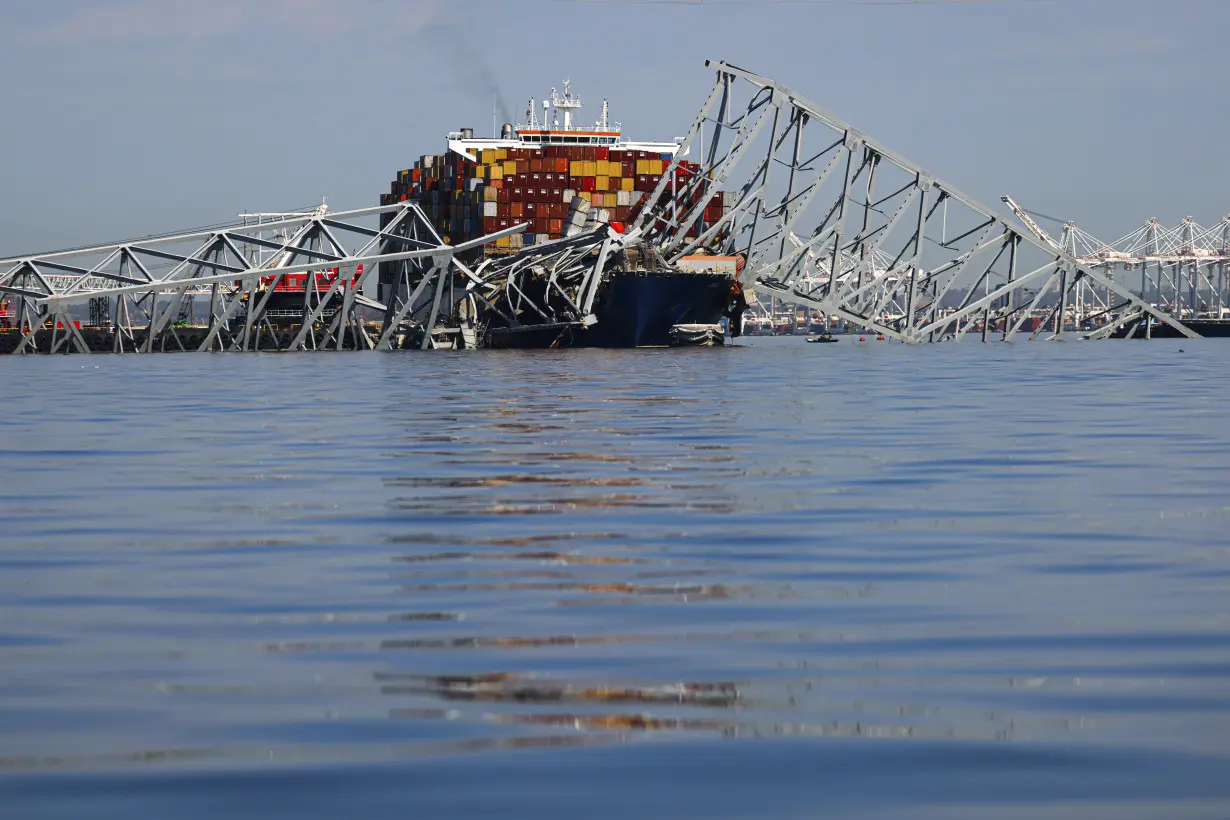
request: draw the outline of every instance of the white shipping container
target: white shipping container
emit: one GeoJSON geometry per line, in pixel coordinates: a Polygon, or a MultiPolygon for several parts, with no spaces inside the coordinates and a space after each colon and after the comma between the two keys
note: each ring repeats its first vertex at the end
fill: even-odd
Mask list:
{"type": "Polygon", "coordinates": [[[484,217],[498,217],[498,206],[496,202],[489,201],[484,203],[483,212],[484,217]]]}
{"type": "Polygon", "coordinates": [[[633,192],[620,190],[616,194],[617,206],[630,206],[632,203],[632,196],[633,192]]]}

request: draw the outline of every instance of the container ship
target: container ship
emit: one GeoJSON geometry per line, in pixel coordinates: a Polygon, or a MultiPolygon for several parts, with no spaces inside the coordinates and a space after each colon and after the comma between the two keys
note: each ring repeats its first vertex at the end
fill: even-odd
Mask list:
{"type": "MultiPolygon", "coordinates": [[[[700,172],[700,164],[681,160],[673,165],[681,141],[649,142],[625,140],[621,123],[611,121],[606,100],[594,125],[579,125],[574,118],[582,103],[565,80],[561,94],[555,88],[543,102],[541,120],[535,100],[529,99],[524,123],[502,125],[498,137],[476,138],[471,127],[447,134],[447,152],[422,155],[413,167],[399,171],[381,205],[416,200],[446,244],[458,244],[522,224],[529,226],[523,233],[501,238],[473,253],[500,256],[567,237],[606,223],[619,232],[639,216],[666,173],[671,174],[662,196],[664,201],[677,200],[688,181],[700,172]]],[[[646,251],[621,255],[621,265],[604,278],[595,304],[596,325],[573,321],[489,328],[484,338],[490,347],[558,347],[581,346],[625,347],[721,343],[720,320],[726,316],[733,335],[739,334],[744,306],[734,258],[714,255],[690,257],[673,266],[646,251]]],[[[693,238],[722,217],[733,201],[727,193],[715,195],[689,233],[693,238]]],[[[692,203],[698,202],[703,193],[698,185],[692,203]]]]}
{"type": "MultiPolygon", "coordinates": [[[[504,124],[499,137],[475,138],[471,127],[447,134],[447,153],[422,155],[412,168],[399,171],[381,205],[417,199],[447,244],[456,244],[523,223],[530,225],[523,234],[502,238],[485,251],[490,254],[511,253],[527,246],[565,237],[576,199],[585,201],[594,221],[624,223],[636,218],[680,149],[679,141],[641,142],[624,140],[621,123],[610,121],[608,103],[603,100],[601,116],[593,126],[574,123],[574,116],[583,104],[565,81],[562,95],[552,88],[550,98],[543,101],[543,119],[538,118],[535,100],[530,99],[524,124],[504,124]]],[[[681,160],[663,197],[669,197],[699,170],[699,164],[681,160]]],[[[716,196],[692,233],[721,217],[729,200],[716,196]]]]}

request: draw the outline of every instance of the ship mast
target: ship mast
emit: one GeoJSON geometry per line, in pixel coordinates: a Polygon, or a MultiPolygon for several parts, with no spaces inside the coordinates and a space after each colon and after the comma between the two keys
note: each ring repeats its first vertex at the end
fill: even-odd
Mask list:
{"type": "Polygon", "coordinates": [[[583,104],[579,97],[572,96],[570,79],[565,79],[563,86],[563,95],[559,96],[555,88],[551,88],[551,104],[558,113],[562,111],[563,115],[563,129],[568,131],[572,124],[572,113],[581,108],[583,104]]]}

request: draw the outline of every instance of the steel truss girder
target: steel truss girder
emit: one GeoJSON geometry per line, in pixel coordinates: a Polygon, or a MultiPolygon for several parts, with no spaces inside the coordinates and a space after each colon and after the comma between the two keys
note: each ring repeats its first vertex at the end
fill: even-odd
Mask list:
{"type": "Polygon", "coordinates": [[[0,260],[0,292],[17,295],[19,320],[14,352],[88,352],[92,349],[119,352],[153,352],[157,350],[210,350],[217,351],[373,348],[388,341],[389,333],[371,333],[364,309],[384,311],[387,306],[361,293],[383,263],[401,264],[415,289],[436,283],[431,314],[421,318],[432,326],[437,315],[450,315],[456,306],[442,302],[446,285],[456,273],[453,258],[524,230],[524,224],[456,246],[446,246],[416,202],[339,212],[321,209],[257,225],[247,224],[0,260]],[[289,274],[305,274],[303,315],[289,331],[276,329],[267,312],[275,288],[289,274]],[[72,307],[105,299],[108,325],[79,329],[69,316],[72,307]],[[188,316],[195,297],[209,298],[207,327],[178,327],[176,317],[188,316]],[[326,287],[315,287],[322,268],[337,269],[326,287]],[[359,221],[384,216],[383,228],[368,227],[359,221]],[[43,268],[59,272],[50,277],[43,268]]]}
{"type": "MultiPolygon", "coordinates": [[[[1054,338],[1062,338],[1072,288],[1101,291],[1118,309],[1096,314],[1097,321],[1119,322],[1122,311],[1138,311],[1190,337],[1197,335],[1168,314],[1135,295],[1093,265],[1018,228],[1006,218],[785,85],[724,62],[709,61],[718,76],[681,147],[636,224],[673,259],[709,242],[720,241],[723,251],[744,254],[743,284],[785,302],[833,314],[909,343],[961,337],[973,327],[980,327],[985,341],[993,324],[1002,323],[1006,341],[1033,316],[1033,337],[1039,336],[1041,313],[1054,319],[1054,338]],[[690,236],[720,187],[743,157],[752,157],[751,170],[729,209],[696,236],[690,236]],[[663,196],[682,159],[698,141],[703,145],[701,172],[687,177],[681,195],[670,201],[663,196]],[[1049,295],[1031,291],[1045,280],[1049,270],[1061,271],[1058,309],[1047,312],[1049,295]],[[814,228],[799,235],[796,230],[809,222],[814,228]],[[736,105],[736,95],[748,99],[744,106],[736,105]],[[1018,266],[1032,272],[1017,276],[1018,266]]],[[[1103,337],[1102,326],[1077,329],[1092,338],[1103,337]]]]}

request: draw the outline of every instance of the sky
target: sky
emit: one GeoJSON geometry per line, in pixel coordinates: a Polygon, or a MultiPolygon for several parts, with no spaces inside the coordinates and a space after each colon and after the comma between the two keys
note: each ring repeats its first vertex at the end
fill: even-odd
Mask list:
{"type": "Polygon", "coordinates": [[[1030,209],[1070,220],[1105,240],[1114,240],[1155,216],[1170,226],[1189,214],[1208,227],[1230,213],[1230,108],[1224,82],[1230,71],[1230,0],[895,0],[661,0],[5,0],[0,6],[0,97],[9,113],[0,138],[0,257],[229,222],[241,211],[300,209],[326,199],[333,210],[374,206],[397,170],[444,148],[445,133],[467,125],[489,134],[495,97],[513,119],[568,77],[587,104],[581,119],[595,118],[604,96],[628,138],[658,140],[684,135],[713,82],[706,58],[724,60],[786,84],[951,184],[997,209],[1005,192],[1030,209]]]}

